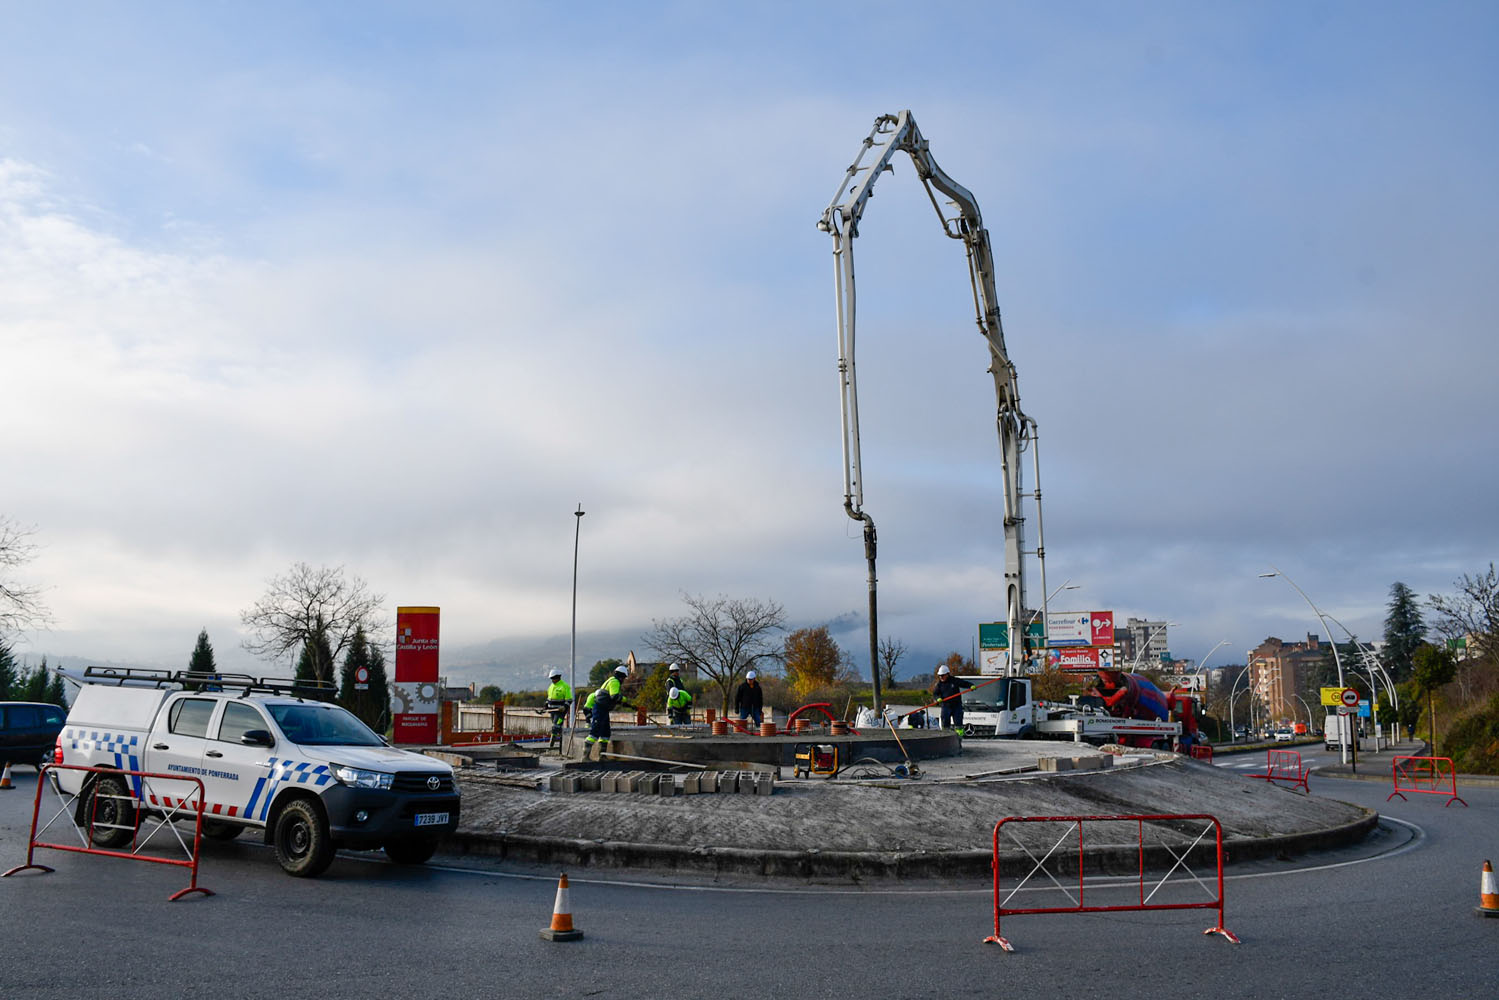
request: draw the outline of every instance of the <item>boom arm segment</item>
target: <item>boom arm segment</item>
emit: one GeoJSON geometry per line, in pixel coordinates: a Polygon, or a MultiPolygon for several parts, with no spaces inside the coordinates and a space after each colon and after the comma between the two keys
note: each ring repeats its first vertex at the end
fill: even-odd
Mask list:
{"type": "MultiPolygon", "coordinates": [[[[1001,454],[1007,621],[1013,650],[1020,650],[1025,605],[1021,455],[1030,446],[1035,461],[1036,424],[1020,408],[1016,372],[1005,347],[996,290],[990,239],[973,195],[938,166],[909,110],[879,117],[818,225],[834,239],[835,285],[843,439],[845,510],[849,517],[864,522],[873,593],[873,523],[863,508],[855,363],[855,294],[853,242],[875,181],[899,151],[908,153],[948,237],[962,240],[967,254],[978,329],[989,345],[997,402],[996,421],[1001,454]],[[935,193],[943,193],[957,212],[947,216],[935,193]]],[[[1043,595],[1045,590],[1044,545],[1038,545],[1043,595]]],[[[1037,462],[1037,525],[1040,538],[1039,466],[1037,462]]]]}

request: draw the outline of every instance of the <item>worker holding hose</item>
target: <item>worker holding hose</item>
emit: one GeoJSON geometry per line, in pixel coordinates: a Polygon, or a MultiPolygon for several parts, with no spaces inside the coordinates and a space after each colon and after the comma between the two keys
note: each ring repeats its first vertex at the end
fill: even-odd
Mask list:
{"type": "Polygon", "coordinates": [[[951,728],[961,736],[964,732],[963,723],[964,718],[961,693],[964,689],[973,688],[972,683],[953,675],[946,665],[938,665],[936,673],[936,680],[929,690],[932,696],[940,701],[941,709],[941,728],[946,729],[951,728]]]}

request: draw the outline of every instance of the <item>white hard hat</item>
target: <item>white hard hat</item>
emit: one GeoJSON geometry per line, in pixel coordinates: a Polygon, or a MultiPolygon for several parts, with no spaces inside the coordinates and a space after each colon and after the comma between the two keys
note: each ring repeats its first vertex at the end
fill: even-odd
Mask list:
{"type": "Polygon", "coordinates": [[[940,665],[937,670],[937,674],[940,676],[942,675],[946,675],[950,673],[949,668],[945,665],[940,665]]]}
{"type": "Polygon", "coordinates": [[[627,666],[623,664],[621,664],[616,667],[614,672],[621,675],[628,675],[629,670],[627,666]]]}
{"type": "Polygon", "coordinates": [[[548,675],[550,678],[557,679],[562,676],[561,670],[557,668],[553,668],[549,671],[548,675]]]}
{"type": "Polygon", "coordinates": [[[668,666],[669,672],[676,672],[680,670],[679,664],[674,662],[668,666]]]}
{"type": "Polygon", "coordinates": [[[755,670],[749,670],[746,674],[746,679],[748,680],[756,678],[757,675],[755,670]]]}

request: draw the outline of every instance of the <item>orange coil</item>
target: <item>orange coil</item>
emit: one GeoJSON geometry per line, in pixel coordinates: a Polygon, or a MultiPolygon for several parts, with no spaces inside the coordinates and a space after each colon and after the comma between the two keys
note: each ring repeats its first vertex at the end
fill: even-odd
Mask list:
{"type": "Polygon", "coordinates": [[[712,734],[716,736],[723,736],[728,734],[728,722],[723,719],[715,719],[712,723],[712,734]]]}
{"type": "Polygon", "coordinates": [[[777,735],[777,728],[774,722],[763,722],[760,727],[760,735],[764,737],[777,735]]]}

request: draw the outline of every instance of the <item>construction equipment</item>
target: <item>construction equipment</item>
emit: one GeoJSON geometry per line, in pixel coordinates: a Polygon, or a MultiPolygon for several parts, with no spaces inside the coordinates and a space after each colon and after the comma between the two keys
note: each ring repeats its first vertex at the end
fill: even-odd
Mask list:
{"type": "MultiPolygon", "coordinates": [[[[1005,617],[1011,636],[1020,636],[1025,618],[1024,557],[1022,499],[1021,454],[1029,448],[1035,465],[1037,545],[1043,596],[1046,592],[1040,509],[1039,464],[1036,454],[1036,423],[1020,409],[1016,370],[1005,347],[997,298],[990,239],[974,196],[939,168],[909,109],[894,115],[880,115],[818,224],[834,238],[834,248],[839,372],[842,412],[845,513],[863,524],[868,575],[870,652],[875,712],[881,712],[875,564],[876,534],[873,519],[863,507],[855,365],[855,295],[853,241],[876,178],[889,169],[897,151],[908,153],[948,237],[962,241],[966,251],[979,331],[988,344],[997,400],[996,423],[1000,446],[1003,502],[1005,617]],[[948,216],[936,193],[946,197],[956,213],[948,216]]],[[[1007,659],[1006,673],[1019,673],[1013,652],[1007,659]]]]}
{"type": "Polygon", "coordinates": [[[816,775],[832,778],[840,771],[838,746],[833,744],[797,744],[794,748],[794,774],[798,777],[806,777],[816,775]]]}

